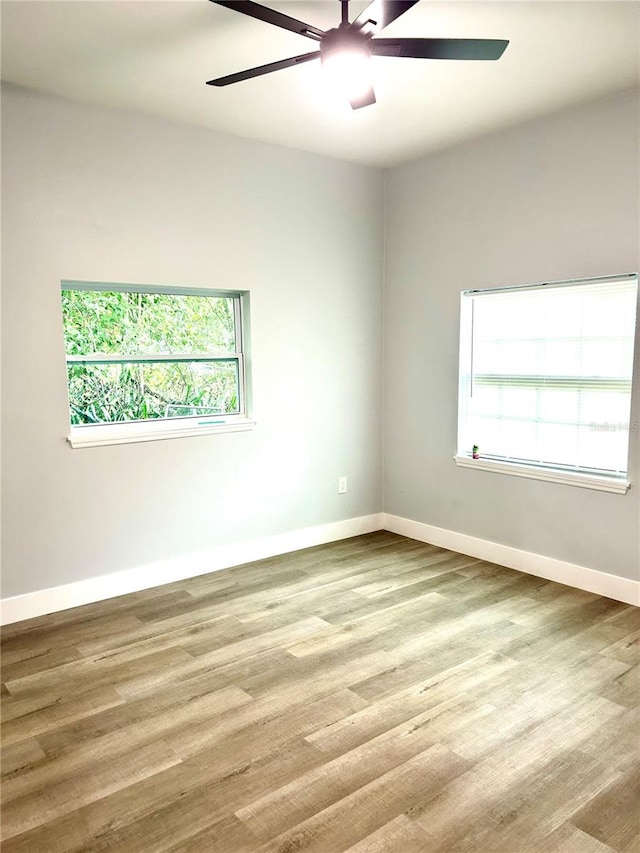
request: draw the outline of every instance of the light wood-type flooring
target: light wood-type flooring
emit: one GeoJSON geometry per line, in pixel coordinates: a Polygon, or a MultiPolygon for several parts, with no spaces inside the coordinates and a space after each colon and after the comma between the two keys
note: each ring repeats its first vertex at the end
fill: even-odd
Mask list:
{"type": "Polygon", "coordinates": [[[640,610],[627,605],[381,531],[12,625],[3,629],[2,742],[2,853],[129,851],[133,853],[418,853],[629,853],[640,850],[639,782],[640,610]]]}

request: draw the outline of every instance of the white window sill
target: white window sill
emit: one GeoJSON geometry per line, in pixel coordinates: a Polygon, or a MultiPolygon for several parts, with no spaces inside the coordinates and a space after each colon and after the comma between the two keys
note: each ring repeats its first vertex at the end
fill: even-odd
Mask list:
{"type": "Polygon", "coordinates": [[[522,464],[497,461],[482,458],[476,459],[470,457],[457,455],[453,457],[458,466],[496,473],[546,481],[568,485],[620,494],[625,494],[630,487],[630,482],[622,478],[583,474],[575,472],[539,468],[522,464]]]}
{"type": "Polygon", "coordinates": [[[66,441],[74,448],[81,448],[171,439],[212,434],[245,431],[252,430],[255,426],[255,421],[245,418],[218,419],[214,416],[210,418],[178,418],[165,421],[153,421],[129,423],[120,423],[72,427],[66,441]]]}

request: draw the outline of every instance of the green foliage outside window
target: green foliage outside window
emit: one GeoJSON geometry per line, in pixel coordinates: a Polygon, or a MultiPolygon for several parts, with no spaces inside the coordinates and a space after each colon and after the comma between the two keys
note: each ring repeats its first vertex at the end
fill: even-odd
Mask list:
{"type": "Polygon", "coordinates": [[[222,358],[236,352],[234,299],[229,297],[67,289],[62,291],[62,298],[71,420],[73,425],[131,421],[195,415],[228,414],[239,412],[239,388],[238,363],[236,357],[222,358]],[[96,361],[75,361],[74,356],[98,357],[96,361]],[[162,357],[174,356],[177,360],[153,360],[162,357]]]}

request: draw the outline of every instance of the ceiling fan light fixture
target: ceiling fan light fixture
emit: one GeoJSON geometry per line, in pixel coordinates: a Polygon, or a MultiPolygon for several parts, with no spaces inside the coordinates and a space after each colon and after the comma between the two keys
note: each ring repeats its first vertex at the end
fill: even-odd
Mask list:
{"type": "Polygon", "coordinates": [[[323,75],[331,88],[350,100],[364,95],[371,88],[371,72],[369,51],[359,48],[338,48],[322,55],[322,62],[323,75]]]}
{"type": "Polygon", "coordinates": [[[369,39],[338,37],[334,39],[329,39],[321,45],[321,60],[323,77],[333,91],[350,100],[361,98],[371,89],[372,80],[371,75],[371,57],[369,45],[369,39]]]}

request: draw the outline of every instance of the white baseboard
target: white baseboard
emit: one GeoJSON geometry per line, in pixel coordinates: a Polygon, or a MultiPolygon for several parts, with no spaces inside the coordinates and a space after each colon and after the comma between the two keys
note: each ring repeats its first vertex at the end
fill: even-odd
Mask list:
{"type": "Polygon", "coordinates": [[[382,513],[382,528],[413,539],[484,560],[533,575],[640,607],[640,582],[508,546],[389,514],[382,513]]]}
{"type": "Polygon", "coordinates": [[[640,606],[640,582],[591,569],[397,516],[381,513],[221,546],[210,550],[171,559],[5,599],[0,602],[0,624],[5,625],[216,571],[254,561],[383,529],[414,539],[511,568],[516,570],[634,605],[640,606]]]}
{"type": "Polygon", "coordinates": [[[4,599],[0,603],[0,624],[5,625],[177,581],[298,550],[380,530],[382,526],[380,513],[221,546],[202,552],[195,553],[68,584],[4,599]]]}

